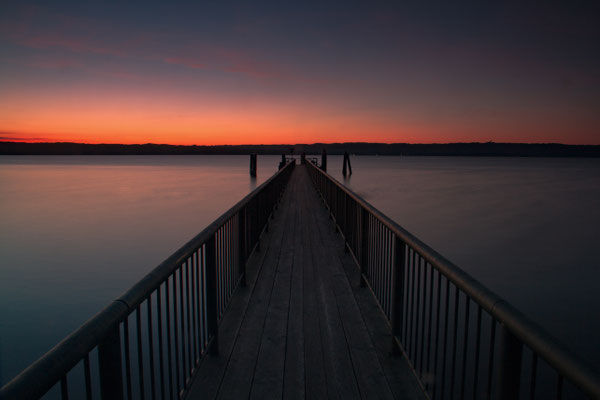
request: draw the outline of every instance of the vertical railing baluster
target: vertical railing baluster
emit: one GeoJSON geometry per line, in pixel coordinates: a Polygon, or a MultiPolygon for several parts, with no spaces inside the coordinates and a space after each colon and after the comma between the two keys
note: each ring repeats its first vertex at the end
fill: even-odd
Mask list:
{"type": "Polygon", "coordinates": [[[536,377],[537,373],[537,360],[538,358],[536,353],[534,352],[532,355],[531,375],[530,382],[530,399],[533,400],[535,399],[536,377]]]}
{"type": "Polygon", "coordinates": [[[421,255],[417,253],[416,260],[416,269],[417,279],[416,298],[415,296],[416,304],[416,315],[415,330],[414,353],[414,360],[413,365],[416,372],[418,369],[418,354],[420,338],[422,342],[422,336],[419,332],[419,326],[421,314],[420,309],[421,285],[421,255]]]}
{"type": "Polygon", "coordinates": [[[85,392],[86,390],[86,400],[91,400],[92,398],[92,391],[91,374],[89,357],[89,353],[87,354],[86,354],[83,360],[84,366],[85,392]]]}
{"type": "Polygon", "coordinates": [[[157,314],[158,336],[159,367],[160,385],[160,398],[163,399],[165,398],[165,384],[164,365],[163,342],[163,335],[162,306],[161,283],[158,287],[156,291],[157,295],[157,314]]]}
{"type": "Polygon", "coordinates": [[[151,292],[147,298],[147,315],[148,313],[147,321],[148,331],[149,353],[149,358],[150,366],[149,364],[150,376],[150,382],[151,396],[152,400],[156,399],[155,384],[154,357],[153,339],[152,312],[152,294],[151,292]]]}
{"type": "MultiPolygon", "coordinates": [[[[170,305],[170,298],[169,281],[168,277],[165,282],[165,298],[166,320],[166,327],[167,341],[166,345],[167,349],[168,369],[167,367],[168,377],[169,399],[172,400],[173,398],[173,379],[172,356],[171,326],[170,305]]],[[[173,278],[173,275],[170,276],[173,278]]]]}
{"type": "Polygon", "coordinates": [[[61,400],[67,400],[69,399],[68,386],[67,380],[67,376],[66,374],[62,376],[60,382],[61,396],[61,400]]]}
{"type": "Polygon", "coordinates": [[[124,343],[125,351],[126,385],[127,396],[128,400],[130,400],[133,398],[132,393],[133,387],[132,389],[131,368],[130,341],[128,321],[128,317],[126,317],[123,322],[123,327],[124,343]]]}
{"type": "Polygon", "coordinates": [[[197,253],[195,250],[190,257],[191,259],[191,303],[192,325],[192,335],[191,340],[193,351],[192,350],[193,362],[194,371],[199,363],[198,357],[197,346],[197,317],[196,319],[197,311],[196,306],[197,302],[196,300],[198,291],[198,287],[196,285],[196,278],[197,264],[198,262],[197,257],[197,253]]]}
{"type": "MultiPolygon", "coordinates": [[[[432,325],[433,321],[432,317],[433,309],[433,293],[434,285],[433,287],[434,277],[434,270],[431,264],[428,263],[426,264],[429,268],[429,297],[428,304],[429,302],[428,319],[428,330],[427,341],[426,360],[425,371],[429,374],[431,373],[430,366],[431,357],[432,335],[433,328],[432,325]]],[[[427,390],[429,386],[429,379],[424,383],[427,390]]]]}
{"type": "Polygon", "coordinates": [[[451,371],[450,384],[450,399],[454,399],[454,389],[456,373],[456,365],[457,345],[458,325],[459,297],[460,292],[457,286],[453,285],[455,290],[454,303],[454,318],[453,329],[454,331],[453,336],[452,355],[450,367],[451,371]]]}
{"type": "Polygon", "coordinates": [[[476,333],[475,354],[474,368],[473,389],[473,400],[475,400],[478,398],[477,393],[478,380],[479,364],[480,351],[481,335],[481,328],[482,308],[478,304],[477,311],[476,333]]]}
{"type": "Polygon", "coordinates": [[[115,324],[109,331],[98,346],[99,371],[100,377],[101,394],[103,399],[123,399],[122,369],[121,364],[121,350],[120,331],[119,324],[115,324]]]}
{"type": "Polygon", "coordinates": [[[559,373],[558,372],[556,391],[556,398],[557,400],[561,400],[562,399],[563,389],[563,376],[559,373]]]}
{"type": "Polygon", "coordinates": [[[409,326],[408,330],[409,332],[408,336],[407,351],[409,358],[414,367],[413,355],[414,341],[413,332],[414,328],[415,308],[415,251],[411,247],[411,253],[409,258],[410,268],[411,283],[410,296],[409,300],[410,302],[410,311],[409,326]]]}
{"type": "Polygon", "coordinates": [[[239,233],[238,237],[239,243],[239,261],[238,259],[239,267],[239,272],[241,276],[241,284],[244,288],[247,284],[246,269],[246,237],[245,232],[246,226],[245,222],[246,210],[245,206],[239,211],[238,216],[239,220],[238,225],[239,233]]]}
{"type": "Polygon", "coordinates": [[[139,387],[140,393],[140,397],[142,400],[145,398],[144,387],[144,379],[143,358],[142,335],[141,312],[139,304],[136,309],[136,327],[137,345],[138,365],[139,387]]]}
{"type": "Polygon", "coordinates": [[[408,324],[409,312],[409,298],[410,294],[409,289],[409,264],[408,260],[410,250],[405,243],[403,251],[404,253],[403,255],[404,259],[403,261],[405,266],[404,271],[404,301],[402,333],[402,345],[406,352],[408,344],[408,338],[407,340],[408,333],[407,328],[408,324]]]}
{"type": "Polygon", "coordinates": [[[463,338],[463,347],[462,368],[462,372],[461,374],[462,378],[460,392],[460,399],[464,399],[465,385],[466,376],[467,370],[466,372],[467,358],[467,349],[469,333],[469,318],[470,304],[470,300],[469,296],[465,294],[466,301],[465,310],[465,316],[463,338]]]}
{"type": "Polygon", "coordinates": [[[192,342],[192,333],[190,306],[191,308],[190,293],[190,264],[193,258],[189,257],[185,265],[186,294],[186,307],[187,329],[188,338],[187,343],[187,353],[189,375],[191,379],[191,376],[193,365],[192,342]]]}
{"type": "Polygon", "coordinates": [[[401,334],[403,317],[404,283],[403,281],[406,267],[405,262],[405,244],[400,238],[394,235],[394,256],[392,280],[392,293],[393,297],[392,306],[392,317],[391,321],[392,327],[392,352],[395,354],[399,353],[395,338],[401,334]]]}
{"type": "MultiPolygon", "coordinates": [[[[384,227],[382,223],[378,221],[379,229],[379,266],[379,301],[381,305],[385,312],[385,295],[385,246],[384,227]]],[[[390,318],[389,315],[386,311],[386,317],[390,318]]]]}
{"type": "Polygon", "coordinates": [[[202,269],[203,262],[202,247],[200,247],[196,252],[196,289],[199,291],[196,295],[196,312],[198,315],[198,336],[196,339],[198,342],[198,358],[201,358],[204,354],[204,313],[203,309],[204,305],[204,287],[203,285],[204,279],[202,276],[203,267],[202,269]]]}
{"type": "Polygon", "coordinates": [[[442,276],[441,272],[437,269],[437,285],[436,308],[436,331],[435,340],[434,363],[434,380],[432,394],[432,399],[435,399],[435,397],[438,385],[438,377],[437,373],[438,369],[439,349],[440,345],[439,341],[440,331],[440,320],[441,316],[440,312],[441,306],[441,298],[442,276]]]}
{"type": "MultiPolygon", "coordinates": [[[[217,256],[217,265],[219,266],[217,270],[217,281],[219,290],[218,303],[218,309],[217,320],[219,320],[221,316],[223,311],[223,307],[225,300],[225,294],[226,290],[225,285],[226,282],[224,278],[226,274],[225,257],[225,225],[219,230],[219,234],[217,242],[218,253],[217,256]]],[[[260,223],[262,227],[262,213],[260,223]]],[[[260,204],[264,207],[264,201],[260,204]]],[[[261,208],[261,214],[262,212],[262,206],[261,208]]]]}
{"type": "Polygon", "coordinates": [[[394,264],[393,256],[394,236],[387,227],[385,231],[386,235],[386,302],[388,313],[388,319],[391,320],[392,316],[393,278],[393,262],[394,264]]]}
{"type": "Polygon", "coordinates": [[[440,392],[441,398],[444,398],[444,393],[446,377],[446,365],[447,343],[448,332],[449,316],[449,304],[450,280],[446,277],[445,297],[444,328],[443,346],[442,357],[442,363],[441,388],[440,392]]]}
{"type": "MultiPolygon", "coordinates": [[[[179,265],[179,295],[180,317],[180,333],[181,345],[178,350],[181,354],[182,385],[181,389],[185,389],[187,380],[186,359],[185,349],[186,345],[185,332],[185,322],[184,299],[184,294],[183,269],[183,265],[179,265]]],[[[188,263],[186,261],[184,264],[188,263]]]]}
{"type": "Polygon", "coordinates": [[[487,399],[491,399],[492,385],[493,370],[494,360],[495,335],[496,326],[496,322],[492,316],[491,321],[491,327],[489,353],[488,367],[487,388],[487,399]]]}
{"type": "MultiPolygon", "coordinates": [[[[227,304],[235,286],[235,277],[232,272],[233,272],[233,259],[234,254],[233,232],[233,218],[230,218],[228,222],[227,241],[228,278],[227,304]]],[[[269,205],[270,208],[270,202],[269,205]]],[[[266,218],[269,219],[269,217],[266,218]]]]}
{"type": "Polygon", "coordinates": [[[423,377],[424,359],[424,345],[426,337],[425,332],[426,307],[427,301],[427,265],[425,259],[421,258],[421,264],[420,268],[423,274],[423,282],[422,305],[422,311],[421,328],[420,335],[421,339],[419,368],[420,376],[423,377]]]}
{"type": "Polygon", "coordinates": [[[360,268],[361,275],[360,280],[360,286],[362,287],[366,286],[366,282],[368,257],[368,232],[369,234],[368,225],[368,211],[364,208],[361,207],[361,245],[360,268]]]}
{"type": "Polygon", "coordinates": [[[521,343],[510,331],[504,324],[501,324],[498,364],[497,379],[497,399],[502,400],[517,399],[519,395],[521,369],[522,347],[521,343]]]}
{"type": "Polygon", "coordinates": [[[215,238],[214,235],[206,242],[205,248],[206,260],[206,275],[207,309],[208,332],[212,337],[212,342],[210,352],[213,355],[218,355],[219,351],[218,344],[218,332],[216,288],[216,266],[215,243],[215,238]]]}
{"type": "Polygon", "coordinates": [[[177,271],[174,271],[172,275],[173,317],[173,329],[174,345],[173,349],[175,358],[175,393],[177,398],[179,398],[181,379],[180,371],[179,352],[179,339],[178,324],[177,293],[177,271]]]}

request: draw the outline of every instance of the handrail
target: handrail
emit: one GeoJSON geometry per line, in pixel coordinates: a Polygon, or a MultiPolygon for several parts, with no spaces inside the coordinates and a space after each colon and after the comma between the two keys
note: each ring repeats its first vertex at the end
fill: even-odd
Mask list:
{"type": "MultiPolygon", "coordinates": [[[[454,315],[445,315],[446,330],[449,317],[454,317],[454,333],[455,353],[459,310],[459,293],[465,294],[466,314],[462,313],[467,336],[470,326],[468,302],[475,303],[501,325],[503,336],[500,347],[516,339],[516,347],[508,347],[520,355],[522,343],[530,348],[533,354],[531,382],[534,394],[537,362],[538,355],[557,371],[559,378],[558,386],[562,387],[562,377],[566,378],[592,398],[600,398],[600,377],[585,361],[569,350],[539,326],[506,301],[402,227],[324,171],[311,163],[307,163],[313,183],[322,196],[345,240],[361,269],[363,279],[369,284],[393,328],[396,343],[411,346],[418,341],[417,332],[430,338],[421,338],[420,348],[401,349],[409,358],[416,372],[417,364],[421,372],[442,357],[430,351],[433,346],[438,350],[440,343],[437,338],[431,339],[432,333],[439,335],[441,320],[440,306],[443,286],[442,278],[439,274],[436,281],[434,269],[446,279],[446,303],[449,303],[450,283],[455,286],[454,315]],[[372,282],[367,271],[372,265],[390,270],[378,273],[377,282],[372,282]],[[412,315],[414,308],[418,309],[423,306],[422,315],[412,315]],[[434,333],[434,314],[437,321],[434,333]],[[437,300],[436,312],[432,304],[437,300]],[[429,323],[425,323],[425,317],[429,317],[429,323]],[[429,289],[426,284],[429,277],[429,289]],[[437,296],[434,290],[434,280],[437,296]]],[[[519,367],[514,364],[496,366],[496,373],[505,379],[508,372],[501,368],[521,370],[521,360],[518,356],[519,367]]],[[[501,398],[510,398],[515,392],[507,395],[502,382],[495,382],[501,398]]],[[[465,336],[463,348],[463,360],[467,358],[468,344],[465,336]]],[[[434,399],[436,392],[422,382],[424,389],[429,389],[429,395],[434,399]]],[[[478,320],[478,341],[481,330],[481,315],[479,311],[478,320]]],[[[448,378],[441,376],[442,391],[448,378]]],[[[478,363],[481,349],[474,349],[478,363]]],[[[509,354],[500,354],[500,359],[504,360],[509,354]]],[[[495,324],[492,329],[492,353],[495,324]]],[[[516,380],[517,391],[520,378],[517,373],[516,380]]],[[[466,373],[463,363],[463,382],[466,373]]],[[[491,391],[491,381],[487,390],[491,391]]]]}
{"type": "Polygon", "coordinates": [[[86,398],[92,398],[92,393],[100,391],[102,398],[123,398],[125,391],[129,400],[136,392],[151,392],[153,399],[158,391],[162,398],[180,398],[185,395],[202,357],[208,352],[218,353],[218,322],[238,284],[245,284],[245,264],[253,249],[260,244],[259,238],[290,176],[295,163],[288,164],[237,203],[128,290],[1,388],[0,399],[38,399],[59,382],[63,398],[68,398],[67,373],[83,361],[86,398]],[[90,352],[98,347],[98,356],[100,388],[93,387],[90,370],[90,352]],[[137,339],[129,334],[129,319],[133,319],[135,313],[137,339]],[[136,353],[138,357],[138,372],[130,366],[136,353]],[[140,386],[135,388],[131,375],[136,375],[140,386]],[[166,366],[176,370],[176,377],[171,370],[165,372],[166,366]],[[143,382],[149,375],[151,379],[150,384],[143,382]],[[142,306],[144,302],[147,306],[145,313],[142,306]],[[143,364],[149,358],[150,366],[143,364]],[[126,377],[123,384],[122,375],[126,377]]]}

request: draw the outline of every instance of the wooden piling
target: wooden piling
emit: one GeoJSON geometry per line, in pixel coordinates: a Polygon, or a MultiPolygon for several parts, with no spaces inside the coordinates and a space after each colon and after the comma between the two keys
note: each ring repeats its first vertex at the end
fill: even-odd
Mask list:
{"type": "Polygon", "coordinates": [[[344,152],[343,166],[343,170],[342,172],[344,177],[348,176],[347,175],[347,173],[348,171],[350,176],[352,173],[352,169],[348,152],[344,152]]]}
{"type": "Polygon", "coordinates": [[[257,154],[250,154],[250,176],[252,177],[256,177],[257,175],[257,154]]]}

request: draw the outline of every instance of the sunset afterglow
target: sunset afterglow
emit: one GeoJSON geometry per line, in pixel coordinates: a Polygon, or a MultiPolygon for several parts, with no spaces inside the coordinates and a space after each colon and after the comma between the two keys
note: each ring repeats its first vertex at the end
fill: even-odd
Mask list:
{"type": "Polygon", "coordinates": [[[62,1],[35,5],[9,1],[0,17],[0,140],[46,142],[65,141],[95,143],[256,144],[369,141],[374,142],[557,142],[573,144],[600,144],[600,58],[597,46],[600,36],[595,14],[584,4],[565,6],[502,6],[472,5],[460,7],[442,4],[424,6],[374,5],[355,6],[299,5],[271,5],[169,6],[151,3],[146,6],[90,4],[62,1]]]}

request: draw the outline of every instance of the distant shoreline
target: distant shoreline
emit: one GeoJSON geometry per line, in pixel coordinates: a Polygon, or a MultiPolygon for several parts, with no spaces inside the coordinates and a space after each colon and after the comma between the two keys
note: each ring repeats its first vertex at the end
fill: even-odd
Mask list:
{"type": "Polygon", "coordinates": [[[347,152],[354,155],[460,156],[501,156],[524,157],[600,157],[600,145],[570,145],[554,143],[498,143],[492,142],[478,143],[419,144],[397,143],[392,144],[355,142],[345,143],[284,144],[278,145],[221,145],[211,146],[152,144],[135,144],[131,145],[119,144],[50,143],[35,143],[0,141],[0,155],[210,155],[238,155],[254,153],[265,155],[274,155],[289,154],[292,148],[294,154],[306,153],[311,155],[320,154],[326,149],[328,155],[338,155],[347,152]]]}

